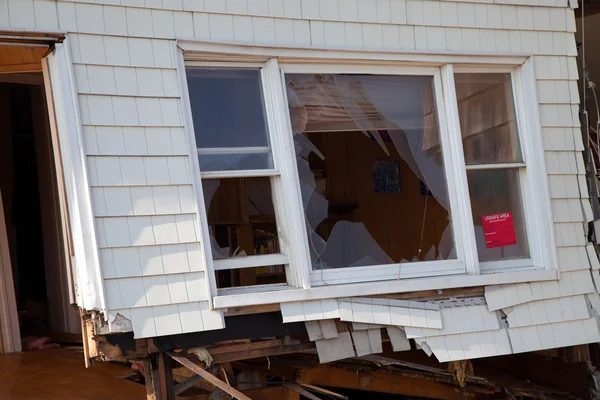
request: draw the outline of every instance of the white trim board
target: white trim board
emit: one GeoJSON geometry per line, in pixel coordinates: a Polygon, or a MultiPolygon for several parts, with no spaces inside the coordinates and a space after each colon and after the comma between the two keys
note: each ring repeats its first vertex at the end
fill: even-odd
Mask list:
{"type": "Polygon", "coordinates": [[[81,308],[105,312],[106,297],[103,283],[98,250],[98,244],[92,207],[90,187],[84,150],[82,129],[73,68],[68,38],[62,43],[56,44],[54,52],[50,53],[47,57],[49,77],[52,88],[52,99],[56,117],[56,122],[65,182],[74,253],[75,284],[77,303],[81,308]]]}
{"type": "Polygon", "coordinates": [[[440,66],[448,63],[475,64],[510,65],[520,65],[533,54],[527,53],[463,52],[459,54],[449,51],[400,51],[370,50],[356,50],[296,46],[260,45],[205,41],[189,38],[177,38],[177,45],[184,51],[186,60],[193,61],[224,61],[265,62],[269,59],[276,57],[280,63],[300,63],[304,62],[313,63],[317,60],[322,60],[328,62],[332,60],[365,62],[363,61],[386,61],[416,63],[422,64],[428,63],[434,66],[440,66]]]}
{"type": "Polygon", "coordinates": [[[345,297],[364,296],[392,293],[402,293],[429,290],[439,290],[455,288],[544,281],[553,281],[558,280],[559,274],[557,270],[535,270],[537,271],[516,272],[476,275],[461,275],[377,282],[370,282],[353,284],[331,285],[307,289],[293,289],[277,292],[270,292],[267,296],[263,293],[253,293],[224,296],[217,296],[213,298],[214,308],[220,308],[237,307],[249,305],[258,305],[345,297]]]}

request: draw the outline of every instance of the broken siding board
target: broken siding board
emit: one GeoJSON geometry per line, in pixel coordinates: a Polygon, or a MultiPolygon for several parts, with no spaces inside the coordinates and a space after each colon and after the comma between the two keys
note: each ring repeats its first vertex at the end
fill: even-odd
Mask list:
{"type": "Polygon", "coordinates": [[[357,356],[364,356],[369,354],[382,353],[383,351],[382,345],[381,330],[379,329],[368,329],[370,330],[353,331],[352,336],[357,356]]]}
{"type": "Polygon", "coordinates": [[[512,354],[511,343],[506,329],[498,329],[498,330],[483,332],[476,332],[416,339],[422,346],[426,344],[440,362],[445,362],[494,356],[512,354]]]}
{"type": "Polygon", "coordinates": [[[281,303],[281,312],[284,323],[293,322],[297,322],[339,318],[338,302],[334,299],[329,299],[325,300],[319,300],[300,302],[291,302],[281,303]]]}
{"type": "Polygon", "coordinates": [[[527,326],[538,325],[590,318],[588,307],[584,295],[562,297],[532,302],[513,306],[510,311],[505,311],[509,328],[523,327],[527,326]]]}
{"type": "Polygon", "coordinates": [[[323,339],[332,339],[338,337],[338,333],[336,325],[334,320],[322,320],[320,321],[306,321],[305,326],[310,340],[313,341],[323,339]]]}
{"type": "Polygon", "coordinates": [[[339,360],[347,358],[355,357],[356,355],[353,345],[350,332],[341,332],[337,338],[331,339],[326,339],[318,340],[315,342],[320,363],[325,363],[339,360]]]}
{"type": "Polygon", "coordinates": [[[496,330],[501,328],[499,317],[496,312],[489,312],[486,305],[475,305],[472,306],[445,308],[440,309],[443,329],[433,329],[405,327],[406,336],[409,338],[434,336],[483,331],[490,330],[496,330]]]}
{"type": "Polygon", "coordinates": [[[392,326],[387,326],[386,329],[388,336],[389,337],[394,351],[406,351],[411,349],[410,341],[407,337],[405,331],[398,327],[392,326]]]}
{"type": "Polygon", "coordinates": [[[590,293],[595,291],[591,278],[589,270],[580,270],[561,273],[561,279],[558,281],[553,281],[521,284],[515,285],[507,285],[489,286],[485,288],[485,295],[489,310],[492,311],[517,305],[533,301],[590,293]],[[520,295],[516,292],[518,287],[520,295]]]}
{"type": "Polygon", "coordinates": [[[340,313],[341,320],[351,322],[357,322],[369,324],[377,324],[373,307],[375,307],[380,321],[389,321],[389,325],[404,326],[409,326],[438,329],[442,329],[442,321],[439,306],[429,303],[402,300],[384,299],[363,299],[348,299],[351,301],[339,301],[340,313]],[[383,316],[386,312],[389,318],[383,316]],[[379,304],[371,304],[373,301],[379,304]],[[391,305],[385,305],[386,302],[391,305]]]}
{"type": "Polygon", "coordinates": [[[591,318],[582,320],[554,323],[550,324],[515,328],[509,328],[508,331],[514,349],[514,353],[526,352],[584,344],[597,342],[600,341],[600,332],[596,318],[591,318]]]}

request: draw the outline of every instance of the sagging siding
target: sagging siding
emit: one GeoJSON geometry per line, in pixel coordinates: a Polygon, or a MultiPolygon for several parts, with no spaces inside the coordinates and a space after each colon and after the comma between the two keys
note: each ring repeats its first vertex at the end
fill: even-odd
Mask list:
{"type": "MultiPolygon", "coordinates": [[[[561,274],[561,286],[574,287],[569,294],[558,290],[554,298],[594,291],[590,284],[590,259],[586,250],[585,223],[591,215],[580,152],[583,148],[579,131],[574,14],[565,0],[490,1],[370,0],[50,0],[0,0],[0,26],[27,29],[63,29],[69,32],[81,112],[106,293],[110,320],[118,313],[132,320],[136,338],[220,328],[223,324],[221,313],[208,310],[205,270],[199,252],[200,246],[186,136],[183,130],[181,95],[175,71],[175,37],[193,37],[204,40],[355,49],[376,49],[469,52],[529,52],[535,54],[534,59],[561,274]]],[[[539,285],[549,289],[555,283],[518,285],[519,290],[532,290],[539,285]]],[[[546,301],[547,296],[526,301],[546,301]]]]}

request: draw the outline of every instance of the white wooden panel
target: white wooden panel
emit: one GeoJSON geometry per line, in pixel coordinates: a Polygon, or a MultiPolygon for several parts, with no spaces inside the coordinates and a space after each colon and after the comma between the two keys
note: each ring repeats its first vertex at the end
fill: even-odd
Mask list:
{"type": "Polygon", "coordinates": [[[179,315],[179,308],[175,305],[164,305],[162,306],[158,306],[152,307],[155,323],[157,336],[170,335],[183,333],[181,322],[179,315]]]}
{"type": "Polygon", "coordinates": [[[324,339],[330,339],[338,337],[338,334],[337,327],[334,320],[330,319],[325,319],[327,320],[323,320],[319,321],[320,328],[324,339]]]}
{"type": "Polygon", "coordinates": [[[35,21],[33,0],[8,0],[8,12],[10,17],[10,21],[9,26],[17,28],[26,28],[35,26],[35,21]]]}
{"type": "Polygon", "coordinates": [[[340,318],[345,321],[365,323],[369,324],[376,323],[387,323],[388,320],[392,325],[401,326],[409,326],[441,329],[442,325],[441,316],[439,310],[430,309],[431,313],[427,312],[425,308],[425,303],[399,300],[388,300],[391,306],[386,306],[381,302],[388,299],[361,299],[355,298],[348,301],[339,301],[340,309],[340,318]],[[370,304],[373,300],[377,302],[376,308],[378,321],[375,321],[375,315],[372,304],[370,304]],[[386,310],[389,314],[389,318],[382,317],[386,310]]]}
{"type": "Polygon", "coordinates": [[[390,339],[392,347],[395,352],[400,351],[406,351],[411,349],[410,342],[406,335],[405,331],[397,327],[393,326],[387,326],[386,328],[388,336],[390,339]]]}
{"type": "Polygon", "coordinates": [[[305,322],[305,326],[309,339],[309,340],[314,341],[324,338],[319,321],[307,321],[305,322]]]}
{"type": "Polygon", "coordinates": [[[514,353],[526,352],[559,347],[571,346],[596,342],[600,339],[600,335],[597,322],[595,318],[583,319],[585,320],[570,321],[530,327],[512,328],[508,329],[511,341],[514,349],[514,353]]]}
{"type": "Polygon", "coordinates": [[[597,257],[589,259],[586,252],[586,248],[582,245],[577,247],[562,247],[557,249],[558,257],[558,266],[560,271],[570,271],[586,269],[590,269],[590,259],[592,262],[592,268],[600,269],[600,265],[597,265],[598,261],[597,257]]]}
{"type": "Polygon", "coordinates": [[[353,345],[350,332],[340,332],[338,338],[317,340],[315,343],[316,345],[320,363],[326,363],[356,356],[353,345]]]}
{"type": "Polygon", "coordinates": [[[293,322],[297,322],[306,321],[303,308],[301,302],[290,302],[288,303],[281,303],[280,308],[284,323],[293,322]]]}
{"type": "Polygon", "coordinates": [[[511,311],[507,313],[507,321],[510,328],[514,328],[535,325],[539,325],[581,319],[586,319],[590,318],[589,313],[585,298],[582,294],[577,296],[565,297],[536,301],[524,304],[513,306],[511,311]]]}
{"type": "Polygon", "coordinates": [[[200,303],[196,302],[192,303],[178,304],[178,314],[181,320],[182,329],[182,333],[188,333],[201,331],[205,330],[204,327],[201,310],[200,303]]]}
{"type": "Polygon", "coordinates": [[[466,333],[462,334],[432,337],[418,340],[426,343],[440,362],[446,362],[458,360],[511,354],[511,343],[506,329],[499,329],[494,331],[466,333]]]}
{"type": "Polygon", "coordinates": [[[118,280],[121,293],[122,303],[124,308],[134,308],[148,306],[147,302],[145,290],[142,278],[123,278],[118,280]]]}
{"type": "Polygon", "coordinates": [[[126,8],[122,7],[114,6],[108,6],[103,6],[104,16],[104,30],[107,34],[116,35],[126,35],[127,31],[126,8]]]}
{"type": "Polygon", "coordinates": [[[188,291],[186,283],[186,276],[182,274],[175,274],[171,275],[166,275],[167,285],[171,304],[186,303],[190,301],[190,299],[188,295],[188,291]]]}
{"type": "Polygon", "coordinates": [[[357,356],[363,356],[376,353],[382,353],[381,340],[381,336],[380,329],[373,329],[371,330],[352,331],[352,336],[357,356]]]}
{"type": "Polygon", "coordinates": [[[589,270],[580,270],[561,273],[561,279],[557,282],[551,281],[532,284],[507,285],[489,286],[485,288],[485,295],[489,310],[495,310],[529,302],[566,296],[571,296],[595,292],[591,279],[589,270]],[[517,293],[516,288],[517,286],[524,289],[517,293]]]}
{"type": "Polygon", "coordinates": [[[121,294],[118,280],[109,279],[104,281],[104,286],[106,297],[107,304],[106,306],[110,309],[118,309],[124,307],[121,298],[121,294]]]}
{"type": "Polygon", "coordinates": [[[486,305],[475,305],[475,306],[444,308],[440,309],[442,326],[442,329],[438,329],[416,328],[407,326],[405,328],[407,338],[436,336],[491,330],[496,330],[501,328],[499,318],[495,312],[489,312],[486,305]]]}
{"type": "Polygon", "coordinates": [[[148,305],[153,306],[155,305],[170,304],[171,300],[169,292],[169,288],[166,276],[162,275],[155,276],[143,277],[143,282],[148,305]]]}
{"type": "Polygon", "coordinates": [[[151,307],[144,307],[140,308],[135,308],[131,310],[131,320],[133,327],[134,333],[134,337],[137,338],[153,337],[157,335],[153,311],[151,307]]]}
{"type": "Polygon", "coordinates": [[[114,248],[112,251],[112,256],[115,273],[115,277],[119,278],[128,277],[137,277],[142,275],[141,263],[139,253],[137,248],[114,248]]]}

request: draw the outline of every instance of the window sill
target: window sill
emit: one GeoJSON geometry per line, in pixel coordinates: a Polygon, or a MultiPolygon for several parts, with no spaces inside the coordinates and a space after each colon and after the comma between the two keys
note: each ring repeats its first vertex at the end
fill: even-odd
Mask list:
{"type": "Polygon", "coordinates": [[[291,289],[276,291],[253,293],[243,293],[221,296],[214,296],[213,301],[214,307],[218,309],[224,308],[312,300],[343,297],[368,296],[422,291],[427,290],[439,290],[455,288],[494,285],[557,280],[559,275],[557,270],[534,270],[530,271],[491,273],[480,275],[468,275],[464,274],[448,276],[361,283],[329,285],[307,289],[291,289]]]}

